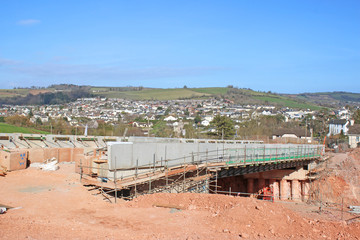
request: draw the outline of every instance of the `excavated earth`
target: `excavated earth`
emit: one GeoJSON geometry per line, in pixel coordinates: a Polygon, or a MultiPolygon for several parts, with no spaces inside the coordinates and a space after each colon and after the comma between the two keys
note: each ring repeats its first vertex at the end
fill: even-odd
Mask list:
{"type": "MultiPolygon", "coordinates": [[[[0,177],[0,204],[12,206],[5,214],[0,214],[0,239],[360,239],[360,221],[356,219],[356,215],[343,214],[342,221],[338,212],[332,213],[329,209],[319,214],[317,206],[288,202],[283,203],[277,202],[273,203],[249,198],[235,197],[231,196],[188,193],[180,194],[157,194],[141,196],[132,201],[118,200],[118,204],[112,204],[104,201],[101,195],[93,195],[96,191],[90,191],[79,183],[79,175],[74,172],[74,164],[61,164],[59,170],[54,172],[46,172],[33,168],[20,171],[10,172],[4,177],[0,177]]],[[[359,152],[355,153],[344,154],[345,160],[349,157],[359,160],[359,152]]],[[[338,175],[344,181],[349,180],[338,175]]]]}
{"type": "Polygon", "coordinates": [[[326,202],[341,204],[342,202],[346,205],[360,205],[360,148],[357,148],[344,153],[330,154],[328,161],[321,166],[323,170],[320,174],[320,178],[315,182],[314,182],[312,190],[313,196],[316,200],[320,200],[326,202]]]}

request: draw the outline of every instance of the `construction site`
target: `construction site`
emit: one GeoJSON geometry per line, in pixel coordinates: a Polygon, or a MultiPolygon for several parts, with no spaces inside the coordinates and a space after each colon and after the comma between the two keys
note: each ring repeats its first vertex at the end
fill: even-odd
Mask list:
{"type": "Polygon", "coordinates": [[[2,211],[0,218],[0,233],[3,239],[205,239],[358,239],[360,235],[360,197],[360,149],[339,153],[329,152],[322,144],[266,144],[260,141],[131,137],[16,134],[0,134],[0,207],[2,211]]]}

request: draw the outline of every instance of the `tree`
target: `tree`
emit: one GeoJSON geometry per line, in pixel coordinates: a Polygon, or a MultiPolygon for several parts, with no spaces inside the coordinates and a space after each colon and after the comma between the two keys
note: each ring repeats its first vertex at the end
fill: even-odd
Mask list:
{"type": "Polygon", "coordinates": [[[201,116],[199,115],[197,115],[194,120],[194,121],[197,126],[200,122],[201,124],[201,116]]]}
{"type": "Polygon", "coordinates": [[[173,136],[173,132],[172,128],[166,125],[166,122],[162,121],[158,121],[153,127],[153,130],[152,128],[151,133],[155,135],[155,137],[169,137],[173,136]]]}
{"type": "Polygon", "coordinates": [[[359,109],[356,111],[355,112],[353,116],[355,123],[356,124],[360,124],[360,109],[359,109]]]}
{"type": "Polygon", "coordinates": [[[229,117],[217,115],[217,116],[214,117],[210,124],[213,128],[214,126],[216,130],[214,134],[219,137],[224,138],[228,138],[226,139],[233,137],[235,133],[234,123],[233,122],[229,117]]]}
{"type": "Polygon", "coordinates": [[[184,124],[185,134],[185,138],[196,138],[197,136],[196,131],[191,124],[186,124],[185,126],[184,124]]]}
{"type": "Polygon", "coordinates": [[[32,125],[32,123],[28,120],[30,119],[22,115],[15,115],[13,116],[9,116],[5,118],[5,122],[9,124],[18,126],[23,127],[31,127],[32,125]]]}
{"type": "Polygon", "coordinates": [[[35,124],[38,125],[42,125],[42,122],[40,118],[38,118],[40,117],[36,118],[35,124]]]}

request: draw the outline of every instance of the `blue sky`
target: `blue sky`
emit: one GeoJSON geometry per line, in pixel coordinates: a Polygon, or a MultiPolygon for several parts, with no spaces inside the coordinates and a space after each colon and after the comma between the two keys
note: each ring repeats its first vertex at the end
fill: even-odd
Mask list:
{"type": "Polygon", "coordinates": [[[263,91],[290,93],[329,91],[341,91],[360,92],[360,1],[305,0],[263,1],[136,1],[60,0],[62,1],[13,0],[0,2],[0,88],[43,86],[60,83],[101,86],[140,86],[165,88],[184,87],[223,87],[229,85],[263,91]]]}

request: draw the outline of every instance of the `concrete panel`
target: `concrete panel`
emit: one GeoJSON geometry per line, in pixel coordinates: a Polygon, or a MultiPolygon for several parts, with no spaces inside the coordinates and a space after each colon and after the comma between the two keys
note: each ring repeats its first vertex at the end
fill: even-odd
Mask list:
{"type": "Polygon", "coordinates": [[[133,158],[133,143],[129,142],[124,142],[118,143],[110,142],[112,143],[108,143],[108,161],[109,167],[111,170],[118,169],[123,169],[132,168],[136,167],[136,159],[133,158]]]}
{"type": "Polygon", "coordinates": [[[61,148],[59,149],[58,150],[58,157],[59,155],[58,160],[60,162],[71,162],[72,158],[72,150],[74,149],[70,148],[61,148]]]}
{"type": "Polygon", "coordinates": [[[92,168],[91,170],[92,164],[92,156],[81,156],[81,154],[77,154],[75,159],[75,171],[76,173],[80,173],[80,169],[82,168],[83,175],[84,174],[90,175],[92,172],[92,168]]]}
{"type": "Polygon", "coordinates": [[[77,158],[85,157],[84,156],[84,149],[82,148],[74,148],[72,151],[72,153],[71,162],[75,162],[77,158]]]}
{"type": "Polygon", "coordinates": [[[54,158],[58,159],[59,158],[58,154],[58,150],[60,149],[57,148],[44,148],[44,160],[48,160],[49,159],[54,158]]]}
{"type": "Polygon", "coordinates": [[[0,165],[1,165],[7,169],[8,171],[12,171],[16,170],[25,169],[27,165],[27,152],[24,148],[24,150],[13,151],[9,152],[1,151],[0,158],[0,165]]]}
{"type": "Polygon", "coordinates": [[[16,152],[11,152],[10,157],[10,167],[11,168],[7,169],[12,171],[15,170],[25,169],[27,165],[27,151],[25,150],[20,150],[16,152]]]}
{"type": "Polygon", "coordinates": [[[28,150],[28,159],[30,162],[31,163],[36,163],[34,162],[42,163],[46,160],[44,150],[43,148],[33,148],[28,150]]]}
{"type": "Polygon", "coordinates": [[[1,166],[7,168],[5,169],[9,169],[10,165],[10,152],[2,150],[0,150],[0,164],[1,166]]]}

